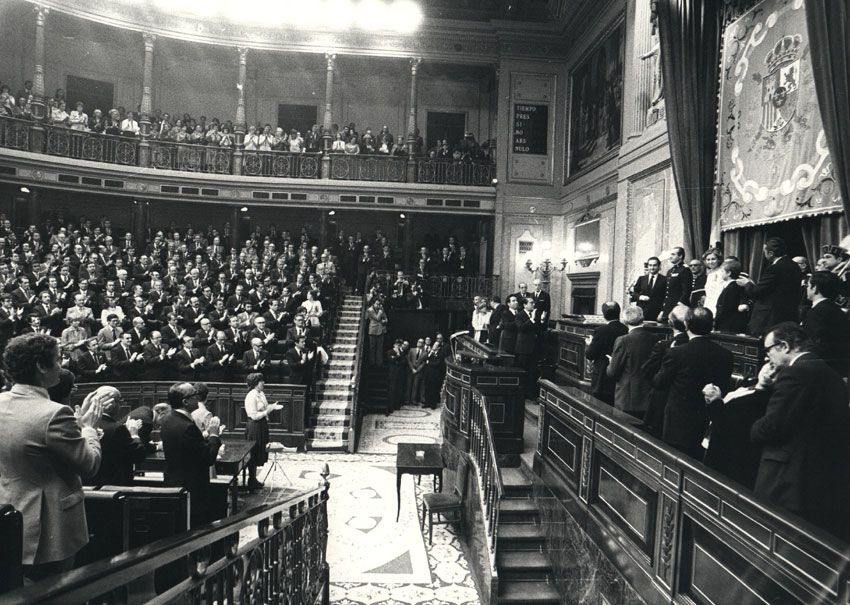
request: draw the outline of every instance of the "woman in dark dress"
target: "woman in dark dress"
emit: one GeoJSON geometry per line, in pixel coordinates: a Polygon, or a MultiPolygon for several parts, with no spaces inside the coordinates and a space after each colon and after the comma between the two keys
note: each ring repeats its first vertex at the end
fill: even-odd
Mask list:
{"type": "Polygon", "coordinates": [[[719,269],[723,282],[723,288],[716,302],[715,331],[736,334],[746,333],[749,316],[749,307],[745,290],[734,281],[741,275],[742,266],[740,262],[733,260],[726,260],[719,269]]]}
{"type": "Polygon", "coordinates": [[[273,411],[279,410],[283,407],[279,403],[269,404],[264,393],[264,379],[262,373],[250,373],[246,380],[249,391],[245,399],[245,409],[247,417],[246,439],[254,441],[254,446],[251,451],[251,457],[248,469],[249,475],[248,487],[252,489],[260,488],[264,485],[256,479],[257,467],[265,464],[268,458],[267,447],[269,440],[269,434],[268,415],[273,411]]]}

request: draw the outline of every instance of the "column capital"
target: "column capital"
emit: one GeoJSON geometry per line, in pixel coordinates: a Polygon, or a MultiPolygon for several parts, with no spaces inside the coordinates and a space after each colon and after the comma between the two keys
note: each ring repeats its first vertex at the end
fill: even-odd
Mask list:
{"type": "Polygon", "coordinates": [[[240,63],[245,64],[247,60],[247,56],[249,49],[248,47],[238,46],[237,49],[239,55],[239,59],[240,63]]]}
{"type": "Polygon", "coordinates": [[[325,53],[325,57],[328,71],[333,71],[335,67],[336,54],[332,53],[325,53]]]}
{"type": "Polygon", "coordinates": [[[142,34],[146,52],[147,51],[152,51],[154,47],[154,44],[157,38],[155,34],[148,32],[143,32],[142,34]]]}
{"type": "Polygon", "coordinates": [[[46,17],[50,12],[50,8],[46,6],[42,5],[35,5],[33,8],[34,12],[36,12],[37,16],[37,25],[43,25],[46,17]]]}
{"type": "Polygon", "coordinates": [[[422,62],[422,57],[410,57],[409,60],[410,69],[412,74],[416,74],[416,73],[422,62]]]}

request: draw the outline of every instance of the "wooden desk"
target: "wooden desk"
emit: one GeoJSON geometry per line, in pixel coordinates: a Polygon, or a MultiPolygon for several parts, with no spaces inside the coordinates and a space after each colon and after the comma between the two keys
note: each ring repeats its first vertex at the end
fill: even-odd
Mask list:
{"type": "Polygon", "coordinates": [[[441,444],[400,443],[397,447],[396,472],[397,506],[397,522],[400,515],[400,491],[402,475],[409,474],[418,476],[427,475],[433,476],[438,491],[442,490],[442,479],[443,465],[441,444]],[[415,452],[420,449],[425,452],[423,458],[417,458],[415,452]]]}
{"type": "MultiPolygon", "coordinates": [[[[231,504],[234,514],[238,509],[238,491],[237,487],[239,475],[243,475],[243,486],[246,482],[247,467],[251,457],[251,451],[254,445],[254,440],[236,439],[222,439],[223,448],[220,452],[215,464],[216,474],[232,476],[231,487],[231,504]]],[[[165,473],[165,456],[163,451],[156,451],[148,456],[135,467],[137,471],[160,472],[165,473]]]]}

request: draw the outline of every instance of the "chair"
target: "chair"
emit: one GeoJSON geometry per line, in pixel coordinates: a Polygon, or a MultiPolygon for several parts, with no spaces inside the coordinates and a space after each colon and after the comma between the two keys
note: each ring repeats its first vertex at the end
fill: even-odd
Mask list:
{"type": "Polygon", "coordinates": [[[278,469],[285,479],[287,484],[292,485],[292,482],[286,473],[279,457],[284,453],[297,451],[297,448],[288,448],[280,442],[269,442],[266,447],[271,464],[268,468],[263,479],[264,483],[272,472],[273,471],[278,469]]]}
{"type": "Polygon", "coordinates": [[[461,455],[456,472],[453,493],[436,492],[424,494],[422,501],[422,516],[420,520],[420,528],[424,529],[425,518],[427,514],[429,529],[429,545],[432,544],[433,532],[433,525],[437,524],[462,523],[463,505],[465,497],[469,464],[466,458],[461,455]],[[434,515],[437,515],[437,521],[434,520],[434,515]]]}

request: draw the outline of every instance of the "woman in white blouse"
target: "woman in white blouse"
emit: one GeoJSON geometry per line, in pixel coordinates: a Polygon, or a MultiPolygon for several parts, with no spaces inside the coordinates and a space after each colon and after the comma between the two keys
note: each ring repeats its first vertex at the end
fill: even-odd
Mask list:
{"type": "Polygon", "coordinates": [[[320,319],[324,313],[324,312],[321,302],[317,297],[315,291],[311,289],[306,292],[307,299],[300,305],[305,309],[308,324],[313,327],[320,327],[320,319]]]}
{"type": "Polygon", "coordinates": [[[246,439],[255,441],[251,453],[251,457],[248,469],[249,473],[248,488],[253,489],[260,488],[264,485],[256,478],[257,467],[265,464],[268,458],[267,447],[269,440],[269,434],[268,415],[273,411],[280,410],[283,406],[276,402],[272,404],[268,404],[264,390],[264,379],[262,374],[257,372],[248,375],[246,381],[249,391],[245,399],[245,409],[247,417],[246,439]]]}
{"type": "Polygon", "coordinates": [[[69,119],[70,127],[75,130],[86,130],[88,126],[88,117],[84,110],[84,104],[81,102],[77,102],[74,110],[70,114],[69,119]]]}
{"type": "Polygon", "coordinates": [[[257,151],[259,144],[259,136],[256,131],[256,127],[252,125],[248,127],[248,132],[244,139],[244,149],[247,151],[257,151]]]}
{"type": "Polygon", "coordinates": [[[717,302],[719,297],[725,286],[723,273],[720,269],[723,260],[722,253],[716,248],[710,248],[703,256],[703,261],[707,271],[705,287],[705,298],[704,307],[710,309],[715,316],[717,312],[717,302]]]}

